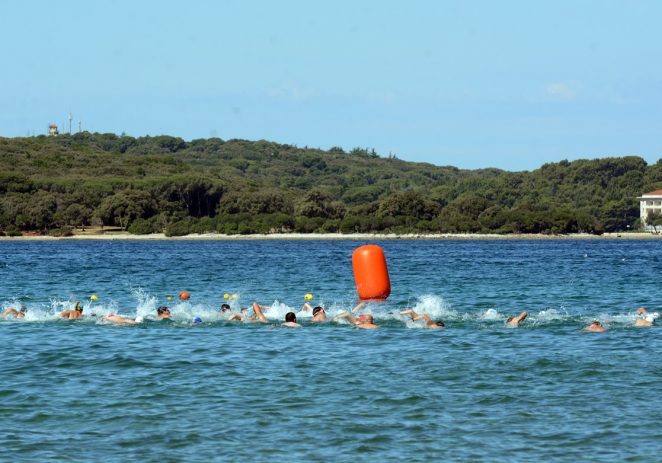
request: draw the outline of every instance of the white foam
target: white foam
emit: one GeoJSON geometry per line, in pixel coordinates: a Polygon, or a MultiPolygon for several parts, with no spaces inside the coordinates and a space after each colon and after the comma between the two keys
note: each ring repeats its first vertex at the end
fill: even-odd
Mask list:
{"type": "Polygon", "coordinates": [[[505,317],[501,314],[495,309],[494,308],[490,308],[481,313],[478,314],[478,319],[481,320],[491,321],[504,319],[505,317]]]}
{"type": "Polygon", "coordinates": [[[428,315],[432,318],[458,318],[458,313],[454,310],[453,310],[448,302],[440,296],[432,294],[427,294],[418,297],[416,304],[411,308],[418,313],[424,313],[428,315]]]}

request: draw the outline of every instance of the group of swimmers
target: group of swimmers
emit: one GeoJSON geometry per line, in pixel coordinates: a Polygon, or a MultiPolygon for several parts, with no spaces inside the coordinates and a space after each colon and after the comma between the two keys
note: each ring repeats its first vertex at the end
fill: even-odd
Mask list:
{"type": "MultiPolygon", "coordinates": [[[[226,315],[228,321],[255,321],[265,323],[270,323],[264,313],[271,308],[254,302],[252,306],[253,310],[249,315],[247,308],[240,308],[239,313],[233,312],[229,304],[223,303],[220,308],[221,314],[226,315]]],[[[361,329],[374,329],[379,328],[372,314],[357,314],[365,308],[366,302],[361,302],[350,311],[340,313],[332,318],[333,323],[344,319],[351,325],[361,329]]],[[[425,328],[435,330],[442,329],[446,326],[442,319],[434,320],[427,314],[419,314],[411,309],[407,309],[398,313],[403,316],[408,317],[413,321],[423,321],[425,328]]],[[[660,316],[657,312],[652,313],[643,308],[639,308],[634,313],[639,316],[635,319],[634,325],[639,327],[655,325],[655,320],[660,316]]],[[[312,307],[307,301],[303,306],[302,311],[312,313],[311,323],[329,322],[325,308],[321,306],[312,307]]],[[[133,325],[143,322],[143,317],[129,318],[111,313],[100,318],[103,321],[119,325],[133,325]]],[[[83,318],[83,308],[79,301],[73,309],[64,310],[59,314],[61,318],[73,320],[83,318]]],[[[2,317],[24,318],[28,310],[27,306],[22,306],[19,311],[10,306],[2,313],[2,317]]],[[[519,327],[529,314],[526,310],[517,315],[507,318],[506,325],[513,328],[519,327]]],[[[301,328],[294,312],[287,312],[282,326],[290,328],[301,328]]],[[[599,321],[595,320],[581,331],[596,332],[603,332],[608,329],[599,321]]],[[[156,320],[171,319],[171,313],[169,308],[165,306],[156,308],[156,320]]],[[[201,318],[195,316],[193,323],[202,323],[201,318]]]]}
{"type": "MultiPolygon", "coordinates": [[[[645,308],[639,308],[634,313],[639,316],[635,320],[634,325],[638,327],[651,326],[655,324],[655,320],[660,316],[657,312],[653,313],[648,312],[645,308]]],[[[528,311],[524,311],[516,316],[511,316],[506,320],[506,324],[511,327],[518,327],[528,316],[528,311]]],[[[599,320],[595,320],[589,325],[581,330],[583,331],[594,332],[604,332],[608,330],[599,320]]]]}

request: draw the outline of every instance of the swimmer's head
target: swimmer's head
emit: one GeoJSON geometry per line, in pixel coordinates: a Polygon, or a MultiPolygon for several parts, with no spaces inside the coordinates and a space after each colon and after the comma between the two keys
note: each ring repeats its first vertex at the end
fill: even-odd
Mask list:
{"type": "Polygon", "coordinates": [[[225,303],[223,303],[220,308],[221,312],[226,312],[231,311],[231,308],[229,304],[225,303]]]}
{"type": "Polygon", "coordinates": [[[157,308],[157,314],[160,315],[166,314],[170,314],[170,311],[168,307],[162,306],[157,308]]]}
{"type": "Polygon", "coordinates": [[[20,313],[21,313],[25,314],[28,310],[29,309],[25,306],[22,306],[20,309],[20,313]]]}
{"type": "Polygon", "coordinates": [[[511,316],[506,319],[506,323],[510,323],[515,317],[513,316],[511,316]]]}
{"type": "Polygon", "coordinates": [[[594,320],[591,325],[594,326],[601,326],[601,322],[597,320],[594,320]]]}
{"type": "Polygon", "coordinates": [[[83,309],[80,303],[81,302],[77,302],[75,308],[75,310],[79,312],[80,313],[84,312],[83,311],[83,309]]]}
{"type": "Polygon", "coordinates": [[[249,309],[245,307],[241,307],[243,308],[240,308],[240,312],[242,313],[246,313],[248,310],[249,309]]]}
{"type": "Polygon", "coordinates": [[[440,327],[445,327],[445,323],[441,320],[439,320],[435,322],[436,325],[440,327]]]}
{"type": "Polygon", "coordinates": [[[365,314],[360,317],[360,321],[363,323],[372,324],[374,323],[374,319],[372,315],[370,314],[365,314]]]}
{"type": "Polygon", "coordinates": [[[319,313],[321,312],[325,312],[324,308],[320,306],[315,306],[317,307],[313,308],[312,315],[315,316],[319,313]]]}
{"type": "Polygon", "coordinates": [[[200,317],[196,317],[193,319],[193,323],[195,324],[202,323],[202,319],[200,317]]]}
{"type": "Polygon", "coordinates": [[[288,312],[285,316],[285,322],[291,322],[296,323],[296,316],[294,312],[288,312]]]}

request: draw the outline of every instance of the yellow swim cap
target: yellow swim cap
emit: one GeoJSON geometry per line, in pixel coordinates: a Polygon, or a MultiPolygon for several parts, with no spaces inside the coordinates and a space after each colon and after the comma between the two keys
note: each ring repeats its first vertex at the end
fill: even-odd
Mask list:
{"type": "Polygon", "coordinates": [[[167,300],[169,301],[173,300],[173,296],[166,296],[167,300]]]}
{"type": "Polygon", "coordinates": [[[98,299],[98,297],[94,294],[90,296],[90,299],[93,300],[93,301],[98,299]]]}
{"type": "Polygon", "coordinates": [[[238,295],[236,294],[232,294],[231,298],[233,299],[237,299],[238,295]]]}
{"type": "Polygon", "coordinates": [[[225,293],[223,296],[224,299],[227,300],[231,297],[230,296],[228,293],[225,293]]]}
{"type": "Polygon", "coordinates": [[[313,299],[313,295],[309,293],[304,295],[304,300],[311,300],[313,299]]]}

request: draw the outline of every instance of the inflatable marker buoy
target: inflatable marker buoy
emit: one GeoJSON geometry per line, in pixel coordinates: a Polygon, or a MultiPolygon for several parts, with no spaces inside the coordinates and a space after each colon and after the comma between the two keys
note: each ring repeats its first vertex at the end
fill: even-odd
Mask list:
{"type": "Polygon", "coordinates": [[[311,300],[313,299],[313,295],[309,293],[304,295],[304,300],[311,300]]]}
{"type": "Polygon", "coordinates": [[[94,301],[98,299],[98,297],[94,294],[90,296],[90,300],[94,301]]]}
{"type": "Polygon", "coordinates": [[[387,299],[391,292],[390,281],[385,256],[382,248],[376,245],[365,245],[356,249],[352,255],[352,263],[357,290],[360,300],[383,300],[387,299]]]}
{"type": "Polygon", "coordinates": [[[190,298],[190,294],[188,292],[184,291],[182,291],[181,293],[180,291],[179,298],[182,300],[188,300],[190,298]]]}

